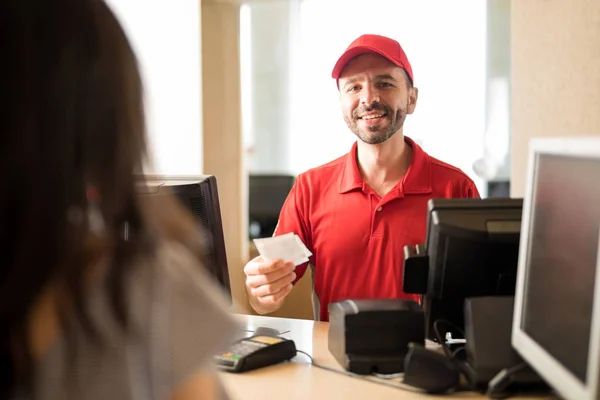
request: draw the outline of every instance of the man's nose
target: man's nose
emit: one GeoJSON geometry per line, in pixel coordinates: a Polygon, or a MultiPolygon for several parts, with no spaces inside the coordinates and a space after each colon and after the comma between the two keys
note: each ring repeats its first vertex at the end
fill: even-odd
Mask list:
{"type": "Polygon", "coordinates": [[[379,94],[376,88],[374,88],[370,85],[365,85],[365,86],[362,91],[361,96],[361,104],[367,106],[369,106],[375,102],[379,102],[379,94]]]}

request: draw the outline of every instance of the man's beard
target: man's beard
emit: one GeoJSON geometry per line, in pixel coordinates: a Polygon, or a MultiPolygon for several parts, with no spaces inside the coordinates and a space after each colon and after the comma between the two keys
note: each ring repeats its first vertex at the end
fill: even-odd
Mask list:
{"type": "Polygon", "coordinates": [[[369,144],[377,144],[382,143],[392,137],[397,131],[401,129],[407,114],[407,109],[399,109],[394,111],[389,107],[385,105],[377,103],[373,103],[367,107],[360,107],[354,110],[351,118],[344,116],[344,120],[351,131],[363,142],[369,144]],[[386,115],[382,118],[390,118],[388,125],[383,128],[379,125],[375,125],[365,128],[361,128],[357,125],[361,115],[374,111],[382,111],[386,115]]]}

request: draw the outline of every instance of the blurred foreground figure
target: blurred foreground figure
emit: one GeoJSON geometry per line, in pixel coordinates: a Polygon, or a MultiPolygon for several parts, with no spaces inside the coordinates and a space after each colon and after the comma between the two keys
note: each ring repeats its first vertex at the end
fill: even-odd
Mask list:
{"type": "Polygon", "coordinates": [[[197,235],[193,221],[174,200],[157,207],[136,197],[136,176],[141,175],[146,153],[142,87],[135,55],[118,21],[103,0],[5,0],[0,3],[0,99],[0,167],[4,176],[0,188],[0,399],[179,399],[216,397],[209,357],[230,339],[234,326],[221,305],[226,303],[202,269],[197,235]]]}

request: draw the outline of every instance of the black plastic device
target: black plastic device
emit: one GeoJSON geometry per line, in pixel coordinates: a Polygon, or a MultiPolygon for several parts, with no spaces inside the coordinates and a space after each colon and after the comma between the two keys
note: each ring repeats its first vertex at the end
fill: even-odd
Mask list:
{"type": "Polygon", "coordinates": [[[411,342],[408,346],[409,350],[406,356],[404,370],[405,374],[403,383],[407,385],[419,388],[428,393],[435,394],[442,394],[458,388],[460,381],[460,372],[456,362],[442,353],[426,349],[423,345],[411,342]]]}
{"type": "Polygon", "coordinates": [[[165,201],[167,197],[173,196],[178,199],[181,205],[192,214],[197,223],[199,235],[203,240],[203,247],[201,256],[203,261],[203,265],[222,288],[228,298],[230,305],[232,302],[230,281],[223,228],[217,182],[215,175],[177,176],[144,175],[138,182],[137,192],[142,202],[155,203],[158,208],[165,201]]]}
{"type": "Polygon", "coordinates": [[[276,227],[281,209],[293,186],[295,181],[295,177],[291,175],[269,174],[250,174],[248,178],[248,211],[250,230],[249,228],[250,239],[272,237],[276,227]]]}
{"type": "Polygon", "coordinates": [[[239,373],[248,371],[272,365],[289,360],[297,354],[295,343],[291,340],[280,337],[261,335],[258,335],[242,339],[235,342],[224,352],[213,357],[218,369],[230,372],[239,373]]]}
{"type": "Polygon", "coordinates": [[[425,312],[426,328],[426,338],[433,340],[443,340],[449,331],[454,339],[463,338],[464,324],[464,302],[466,298],[489,296],[514,296],[516,281],[523,199],[515,198],[497,198],[495,199],[431,199],[428,203],[427,232],[425,245],[405,247],[403,286],[404,292],[424,295],[422,303],[425,312]],[[434,323],[440,319],[452,322],[438,327],[439,335],[435,334],[434,323]]]}
{"type": "Polygon", "coordinates": [[[423,311],[417,303],[399,299],[377,299],[373,300],[361,299],[349,299],[333,303],[328,306],[329,314],[328,349],[337,361],[348,371],[359,374],[370,374],[374,372],[382,374],[389,374],[403,372],[405,357],[408,351],[408,344],[412,342],[425,345],[425,320],[423,311]]]}
{"type": "MultiPolygon", "coordinates": [[[[478,386],[487,387],[489,382],[503,370],[508,370],[516,366],[526,363],[513,348],[511,342],[514,304],[514,296],[491,296],[465,299],[465,318],[466,352],[467,360],[474,371],[478,386]]],[[[512,384],[521,388],[540,386],[543,382],[542,378],[533,370],[526,365],[514,373],[510,380],[512,384]]]]}

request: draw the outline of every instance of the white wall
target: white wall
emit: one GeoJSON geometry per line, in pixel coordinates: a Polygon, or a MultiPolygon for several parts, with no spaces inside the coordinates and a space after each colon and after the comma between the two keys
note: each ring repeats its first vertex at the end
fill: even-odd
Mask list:
{"type": "Polygon", "coordinates": [[[153,164],[151,168],[156,174],[197,174],[202,172],[201,60],[201,17],[199,0],[179,0],[175,1],[159,0],[107,0],[121,22],[133,46],[138,58],[145,87],[145,95],[150,153],[153,164]]]}
{"type": "Polygon", "coordinates": [[[243,102],[242,107],[244,131],[244,141],[248,150],[247,159],[248,170],[254,173],[287,173],[289,161],[289,137],[288,128],[290,117],[290,74],[289,68],[293,47],[291,23],[292,10],[299,9],[299,0],[255,2],[242,6],[240,16],[241,63],[243,84],[242,89],[243,102]]]}

